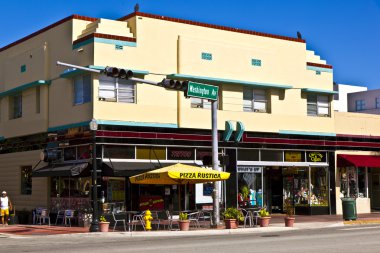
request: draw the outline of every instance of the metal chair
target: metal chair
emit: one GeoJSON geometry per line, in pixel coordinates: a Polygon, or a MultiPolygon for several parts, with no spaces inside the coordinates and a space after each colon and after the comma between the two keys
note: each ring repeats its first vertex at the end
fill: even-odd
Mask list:
{"type": "Polygon", "coordinates": [[[242,209],[241,210],[241,211],[244,216],[244,228],[245,228],[247,224],[247,220],[249,223],[249,227],[252,227],[253,219],[254,219],[253,214],[250,210],[242,209]]]}
{"type": "Polygon", "coordinates": [[[202,212],[197,211],[195,212],[193,212],[188,214],[188,218],[190,222],[190,226],[193,223],[194,224],[196,228],[200,228],[199,218],[201,213],[202,212]]]}
{"type": "Polygon", "coordinates": [[[169,221],[168,228],[170,230],[174,229],[173,228],[173,223],[177,224],[178,226],[178,230],[179,228],[179,215],[174,215],[168,210],[166,210],[167,220],[169,221]]]}
{"type": "Polygon", "coordinates": [[[69,222],[69,224],[71,228],[71,219],[74,219],[75,218],[74,213],[75,213],[74,210],[72,210],[68,209],[70,210],[65,210],[64,213],[64,221],[65,227],[69,222]]]}
{"type": "Polygon", "coordinates": [[[55,225],[57,225],[59,219],[63,220],[62,221],[61,225],[62,224],[64,223],[64,218],[65,218],[64,214],[64,210],[59,210],[57,213],[56,219],[55,221],[55,225]]]}
{"type": "Polygon", "coordinates": [[[33,212],[33,224],[37,224],[38,220],[38,218],[41,214],[41,211],[45,208],[39,207],[38,207],[34,209],[33,212]]]}
{"type": "Polygon", "coordinates": [[[114,225],[113,230],[114,232],[118,222],[122,222],[124,227],[124,231],[126,231],[126,226],[125,219],[117,219],[115,215],[115,212],[112,212],[112,214],[114,221],[114,225]]]}
{"type": "Polygon", "coordinates": [[[48,221],[49,227],[50,225],[50,219],[49,210],[47,209],[42,209],[40,214],[37,215],[37,218],[39,221],[40,226],[42,223],[42,219],[44,224],[46,221],[47,219],[48,221]]]}
{"type": "Polygon", "coordinates": [[[142,225],[142,226],[145,232],[146,228],[145,227],[145,222],[144,217],[145,211],[144,211],[140,214],[135,214],[132,219],[131,224],[132,222],[132,231],[133,229],[133,225],[136,231],[136,229],[138,224],[142,225]]]}

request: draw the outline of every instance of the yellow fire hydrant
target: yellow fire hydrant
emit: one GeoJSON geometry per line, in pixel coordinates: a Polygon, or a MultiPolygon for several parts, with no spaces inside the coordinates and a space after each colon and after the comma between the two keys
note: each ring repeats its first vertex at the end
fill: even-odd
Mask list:
{"type": "Polygon", "coordinates": [[[144,219],[146,224],[145,227],[147,231],[150,231],[152,229],[151,224],[151,220],[153,220],[153,216],[152,218],[150,210],[147,210],[145,213],[144,219]]]}

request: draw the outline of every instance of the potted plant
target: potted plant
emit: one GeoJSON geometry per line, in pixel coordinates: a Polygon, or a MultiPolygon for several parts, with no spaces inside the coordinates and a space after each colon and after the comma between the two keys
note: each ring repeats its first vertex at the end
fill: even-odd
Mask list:
{"type": "Polygon", "coordinates": [[[259,217],[260,223],[260,227],[268,227],[270,222],[271,217],[270,216],[269,212],[266,209],[266,207],[264,207],[259,210],[259,214],[260,218],[259,217]]]}
{"type": "Polygon", "coordinates": [[[188,218],[188,214],[186,213],[182,213],[182,211],[179,215],[179,227],[181,231],[188,231],[189,229],[190,222],[188,218]]]}
{"type": "Polygon", "coordinates": [[[284,219],[286,228],[287,227],[293,227],[295,221],[294,212],[294,207],[291,199],[290,198],[286,198],[284,202],[284,209],[286,213],[286,215],[284,219]]]}
{"type": "Polygon", "coordinates": [[[237,209],[233,207],[228,207],[223,214],[225,223],[226,229],[234,229],[238,228],[238,225],[240,221],[244,221],[244,217],[242,213],[237,209]]]}
{"type": "Polygon", "coordinates": [[[100,232],[108,232],[109,230],[109,226],[110,222],[107,221],[105,217],[106,216],[101,215],[103,216],[100,216],[99,221],[99,226],[100,232]]]}

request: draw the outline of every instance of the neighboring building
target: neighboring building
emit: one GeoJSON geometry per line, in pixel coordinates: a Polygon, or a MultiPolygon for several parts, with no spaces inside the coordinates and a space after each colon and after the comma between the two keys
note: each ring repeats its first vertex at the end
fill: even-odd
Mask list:
{"type": "Polygon", "coordinates": [[[351,112],[365,113],[372,114],[380,114],[380,89],[376,89],[378,90],[371,90],[359,92],[348,94],[348,111],[351,112]]]}
{"type": "MultiPolygon", "coordinates": [[[[55,62],[60,61],[102,70],[107,66],[113,66],[132,69],[135,77],[158,82],[165,78],[187,80],[219,86],[218,124],[220,153],[228,155],[230,161],[224,167],[232,175],[225,185],[224,197],[227,206],[245,205],[247,198],[238,203],[238,194],[248,187],[255,193],[249,201],[255,205],[267,205],[271,211],[281,211],[285,198],[293,198],[297,214],[340,213],[340,176],[345,167],[337,168],[337,162],[342,160],[344,154],[377,155],[380,150],[380,116],[374,115],[335,112],[333,104],[333,67],[306,48],[306,41],[299,39],[136,12],[117,20],[99,19],[73,15],[0,49],[0,156],[0,188],[8,191],[18,209],[30,210],[37,206],[49,206],[55,211],[69,207],[84,211],[89,205],[92,136],[88,124],[93,117],[99,125],[95,138],[98,164],[101,174],[99,179],[107,204],[103,206],[105,211],[125,207],[129,210],[149,208],[177,208],[179,193],[186,209],[210,203],[212,190],[209,185],[187,186],[186,193],[170,186],[138,186],[130,184],[128,178],[144,171],[174,163],[202,164],[211,151],[211,118],[209,101],[196,98],[185,98],[181,92],[154,86],[58,66],[55,62]],[[245,131],[240,142],[222,140],[226,120],[234,125],[238,121],[244,125],[245,131]],[[57,160],[49,163],[39,162],[39,153],[45,149],[59,153],[57,160]]],[[[358,203],[358,212],[369,212],[374,202],[369,191],[358,203]]],[[[364,174],[366,182],[379,172],[368,173],[367,168],[364,174]]]]}
{"type": "Polygon", "coordinates": [[[334,95],[334,110],[340,112],[348,112],[348,99],[347,101],[348,94],[357,92],[366,91],[367,91],[367,87],[351,85],[341,84],[335,84],[334,82],[334,91],[338,92],[339,93],[334,95]]]}

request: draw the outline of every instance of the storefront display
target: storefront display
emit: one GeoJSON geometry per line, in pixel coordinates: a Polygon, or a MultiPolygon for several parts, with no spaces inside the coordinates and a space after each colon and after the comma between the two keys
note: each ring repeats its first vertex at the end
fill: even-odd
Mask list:
{"type": "Polygon", "coordinates": [[[240,207],[263,207],[263,191],[262,184],[263,178],[262,171],[263,171],[261,167],[245,166],[238,166],[237,170],[238,174],[238,203],[240,207]]]}
{"type": "Polygon", "coordinates": [[[323,167],[303,167],[299,168],[283,168],[284,203],[289,198],[294,205],[296,209],[296,215],[298,209],[298,214],[303,213],[311,213],[313,207],[323,207],[324,209],[328,208],[329,204],[328,191],[327,168],[323,167]]]}

